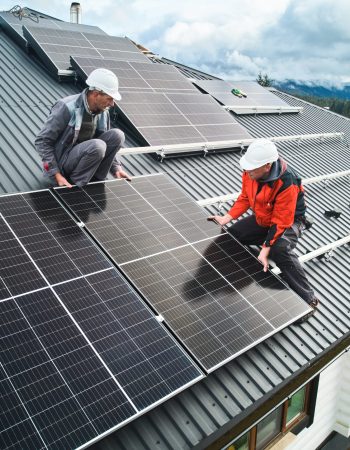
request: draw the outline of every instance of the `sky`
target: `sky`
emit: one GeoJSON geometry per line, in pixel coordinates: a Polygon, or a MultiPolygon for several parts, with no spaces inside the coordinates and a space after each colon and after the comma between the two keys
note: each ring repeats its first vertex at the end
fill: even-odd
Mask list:
{"type": "MultiPolygon", "coordinates": [[[[98,26],[111,35],[126,36],[150,49],[155,53],[228,80],[254,80],[260,71],[273,79],[281,81],[288,79],[338,86],[342,83],[350,81],[350,60],[349,56],[350,44],[350,0],[169,0],[81,0],[82,14],[82,23],[98,26]]],[[[70,20],[70,1],[62,0],[35,0],[20,4],[66,21],[70,20]]],[[[0,10],[7,10],[18,3],[6,0],[0,3],[0,10]]]]}

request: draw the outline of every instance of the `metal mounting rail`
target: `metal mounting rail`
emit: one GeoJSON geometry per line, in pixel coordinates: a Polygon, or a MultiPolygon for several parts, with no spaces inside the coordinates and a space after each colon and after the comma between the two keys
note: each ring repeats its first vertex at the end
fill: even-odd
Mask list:
{"type": "Polygon", "coordinates": [[[227,106],[222,107],[227,111],[231,111],[237,114],[246,114],[253,113],[251,114],[268,113],[299,113],[303,111],[304,107],[281,106],[272,105],[270,106],[254,106],[232,105],[227,106]]]}
{"type": "MultiPolygon", "coordinates": [[[[342,177],[350,176],[350,170],[345,170],[347,171],[336,172],[309,178],[303,180],[303,185],[313,184],[318,182],[325,181],[342,177]]],[[[201,200],[198,200],[197,203],[200,206],[207,206],[218,203],[224,203],[235,200],[239,197],[239,192],[234,193],[221,196],[214,197],[201,200]]]]}
{"type": "MultiPolygon", "coordinates": [[[[236,140],[208,142],[185,144],[162,145],[143,147],[130,147],[121,149],[118,154],[120,155],[137,154],[157,153],[161,156],[191,152],[202,152],[206,153],[210,151],[233,148],[239,148],[243,149],[252,143],[256,138],[250,138],[248,139],[242,139],[236,140]]],[[[302,135],[280,136],[265,137],[274,142],[291,142],[296,141],[299,143],[305,140],[318,139],[322,142],[326,139],[331,138],[338,137],[343,140],[345,134],[341,132],[336,132],[332,133],[306,134],[302,135]]]]}
{"type": "MultiPolygon", "coordinates": [[[[347,236],[324,246],[320,247],[319,248],[304,255],[303,255],[298,258],[301,263],[312,260],[313,259],[322,255],[327,255],[331,256],[331,252],[333,252],[336,248],[344,245],[348,243],[350,243],[350,235],[347,236]]],[[[281,271],[276,265],[271,271],[276,274],[280,274],[282,272],[281,271]]]]}

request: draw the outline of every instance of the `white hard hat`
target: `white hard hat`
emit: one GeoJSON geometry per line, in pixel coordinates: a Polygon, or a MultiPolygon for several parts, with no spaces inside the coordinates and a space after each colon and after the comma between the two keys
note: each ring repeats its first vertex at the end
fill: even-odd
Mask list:
{"type": "Polygon", "coordinates": [[[121,100],[121,96],[118,90],[119,88],[119,84],[118,77],[114,73],[107,69],[103,68],[99,68],[92,71],[86,80],[86,84],[89,86],[90,90],[95,90],[101,91],[111,97],[116,101],[121,100]]]}
{"type": "Polygon", "coordinates": [[[240,160],[240,165],[243,170],[253,170],[257,168],[261,167],[265,164],[275,162],[279,157],[276,145],[271,141],[267,139],[258,139],[251,143],[246,152],[240,160]]]}

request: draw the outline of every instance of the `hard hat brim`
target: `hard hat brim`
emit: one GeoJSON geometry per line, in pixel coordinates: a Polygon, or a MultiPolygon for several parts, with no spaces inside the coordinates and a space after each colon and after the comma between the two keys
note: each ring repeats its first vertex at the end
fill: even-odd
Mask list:
{"type": "Polygon", "coordinates": [[[246,160],[245,155],[243,155],[240,160],[240,165],[243,170],[252,170],[256,169],[260,167],[265,164],[259,165],[255,165],[251,163],[246,160]]]}

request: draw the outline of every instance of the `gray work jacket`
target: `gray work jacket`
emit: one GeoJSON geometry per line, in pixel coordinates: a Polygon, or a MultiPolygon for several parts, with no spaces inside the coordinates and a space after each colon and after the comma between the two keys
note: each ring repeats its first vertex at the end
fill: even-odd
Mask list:
{"type": "MultiPolygon", "coordinates": [[[[87,90],[84,90],[82,93],[66,97],[58,101],[52,108],[50,114],[35,140],[35,146],[42,160],[44,173],[50,177],[61,171],[70,151],[77,142],[82,123],[84,110],[84,100],[87,90]]],[[[110,129],[110,119],[108,110],[98,114],[95,137],[110,129]]],[[[112,169],[116,170],[116,166],[120,164],[119,160],[116,158],[112,165],[112,169]]]]}

